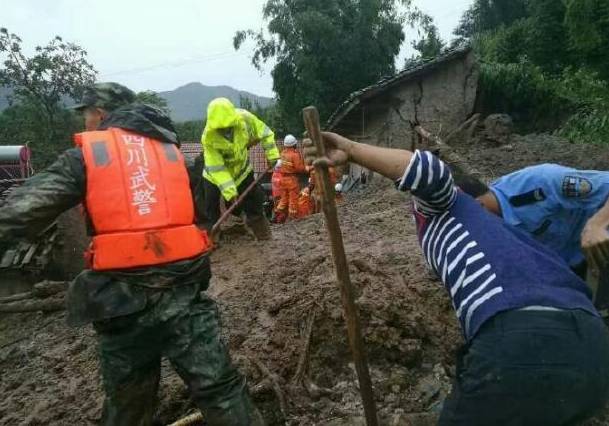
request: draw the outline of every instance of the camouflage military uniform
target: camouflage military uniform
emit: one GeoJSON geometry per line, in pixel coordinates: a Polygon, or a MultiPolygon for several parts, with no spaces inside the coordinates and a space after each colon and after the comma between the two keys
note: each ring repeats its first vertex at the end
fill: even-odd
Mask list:
{"type": "MultiPolygon", "coordinates": [[[[101,369],[106,396],[102,418],[103,425],[150,425],[156,410],[155,406],[162,356],[167,358],[187,385],[196,404],[203,411],[209,425],[243,425],[256,424],[260,421],[249,399],[245,379],[231,363],[228,352],[220,338],[219,317],[215,302],[200,292],[208,287],[211,274],[207,255],[197,259],[177,262],[163,266],[124,271],[100,272],[85,270],[72,283],[68,296],[68,322],[73,325],[92,323],[98,334],[101,369]]],[[[0,208],[0,241],[34,237],[64,211],[84,201],[86,188],[84,163],[81,149],[75,148],[65,152],[46,170],[34,176],[12,194],[7,203],[0,208]]],[[[177,143],[177,138],[170,119],[155,108],[141,105],[132,105],[113,111],[99,128],[122,127],[167,143],[177,143]]]]}

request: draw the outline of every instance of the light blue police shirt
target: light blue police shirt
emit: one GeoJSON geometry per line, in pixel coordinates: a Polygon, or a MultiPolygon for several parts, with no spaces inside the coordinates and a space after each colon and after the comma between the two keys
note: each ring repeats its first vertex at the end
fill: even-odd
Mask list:
{"type": "Polygon", "coordinates": [[[532,234],[537,240],[556,251],[570,266],[575,267],[585,259],[581,249],[581,233],[586,223],[609,199],[609,172],[595,171],[583,171],[554,164],[543,164],[526,168],[502,177],[491,184],[491,189],[498,199],[504,220],[508,223],[532,234]]]}

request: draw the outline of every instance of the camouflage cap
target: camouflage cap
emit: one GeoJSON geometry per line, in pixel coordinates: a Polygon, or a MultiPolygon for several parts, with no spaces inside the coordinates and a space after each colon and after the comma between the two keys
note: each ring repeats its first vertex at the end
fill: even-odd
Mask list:
{"type": "Polygon", "coordinates": [[[85,89],[81,102],[74,106],[73,109],[78,110],[82,110],[88,107],[96,107],[111,111],[131,103],[135,101],[135,93],[126,87],[117,83],[111,82],[105,83],[96,83],[95,85],[85,89]]]}

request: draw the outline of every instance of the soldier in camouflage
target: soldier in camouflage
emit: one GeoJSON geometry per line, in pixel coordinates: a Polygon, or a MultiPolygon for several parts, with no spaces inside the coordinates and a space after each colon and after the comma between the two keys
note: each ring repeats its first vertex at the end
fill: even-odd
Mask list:
{"type": "MultiPolygon", "coordinates": [[[[102,425],[115,426],[151,425],[156,411],[156,396],[160,378],[161,358],[166,356],[187,385],[194,401],[202,411],[209,425],[250,425],[263,424],[259,414],[250,402],[245,379],[231,363],[228,352],[221,340],[218,310],[214,301],[201,292],[207,289],[211,275],[208,256],[204,255],[198,258],[148,268],[98,272],[85,269],[71,285],[68,296],[68,322],[75,326],[92,323],[98,335],[101,370],[106,395],[102,416],[102,425]]],[[[12,194],[0,210],[0,241],[33,238],[55,220],[59,214],[82,203],[86,196],[85,167],[81,148],[72,148],[60,155],[56,162],[44,171],[34,176],[12,194]]],[[[156,108],[148,105],[134,104],[135,94],[117,83],[100,83],[89,89],[76,109],[84,112],[87,130],[103,130],[113,127],[129,130],[162,142],[179,145],[176,133],[170,118],[156,108]]]]}

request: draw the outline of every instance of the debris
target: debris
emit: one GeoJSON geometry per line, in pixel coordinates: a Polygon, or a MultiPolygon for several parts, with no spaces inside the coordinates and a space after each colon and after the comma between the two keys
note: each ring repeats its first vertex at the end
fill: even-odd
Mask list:
{"type": "Polygon", "coordinates": [[[307,367],[309,357],[311,338],[316,317],[317,313],[317,309],[313,308],[312,312],[309,318],[308,317],[305,339],[302,352],[298,362],[296,372],[292,380],[292,387],[302,383],[307,367]]]}
{"type": "MultiPolygon", "coordinates": [[[[357,379],[351,368],[339,291],[334,282],[332,262],[327,252],[327,236],[320,227],[323,219],[317,214],[297,222],[298,237],[281,226],[273,226],[274,240],[264,244],[257,243],[248,236],[236,235],[211,255],[213,278],[208,293],[218,301],[222,317],[223,337],[234,358],[259,359],[276,378],[285,398],[289,419],[285,421],[271,382],[251,361],[237,364],[254,385],[253,398],[269,426],[342,425],[364,424],[357,379]],[[313,311],[315,312],[302,387],[293,393],[291,384],[300,363],[313,311]]],[[[408,211],[409,196],[396,192],[392,182],[376,179],[366,187],[358,188],[339,209],[346,251],[351,259],[362,259],[364,263],[349,263],[369,355],[369,363],[381,424],[399,426],[436,424],[438,404],[454,373],[454,354],[462,339],[452,307],[441,285],[429,275],[408,211]],[[441,384],[441,390],[429,403],[421,383],[432,378],[441,384]],[[435,365],[445,370],[445,375],[435,375],[435,365]]],[[[63,312],[0,315],[0,426],[21,425],[42,399],[53,402],[40,410],[38,424],[77,425],[98,423],[104,398],[98,370],[95,333],[92,327],[70,328],[65,324],[63,312]]],[[[489,176],[497,176],[536,162],[556,162],[587,169],[609,169],[608,148],[602,146],[568,143],[552,135],[514,136],[511,142],[515,150],[507,154],[503,147],[488,146],[484,150],[454,143],[453,149],[489,176]]],[[[164,361],[159,396],[159,424],[168,424],[193,412],[193,405],[178,375],[164,361]]],[[[609,408],[583,426],[609,425],[609,408]]],[[[5,271],[0,270],[1,282],[5,271]]]]}
{"type": "Polygon", "coordinates": [[[501,145],[508,143],[510,141],[513,131],[514,124],[512,118],[506,114],[490,114],[484,121],[484,135],[487,140],[495,143],[501,145]]]}
{"type": "Polygon", "coordinates": [[[204,422],[204,416],[200,413],[194,413],[192,414],[187,416],[167,426],[190,426],[198,424],[203,424],[204,422]]]}
{"type": "Polygon", "coordinates": [[[43,281],[34,285],[32,290],[28,292],[20,293],[4,297],[0,297],[0,303],[6,303],[35,298],[43,298],[51,296],[63,291],[67,290],[68,283],[63,281],[43,281]]]}
{"type": "Polygon", "coordinates": [[[67,290],[67,282],[62,282],[44,281],[34,285],[32,291],[12,295],[0,298],[0,312],[9,313],[32,312],[40,311],[45,312],[51,312],[65,309],[65,297],[60,297],[47,300],[45,299],[67,290]]]}
{"type": "Polygon", "coordinates": [[[477,113],[465,121],[458,127],[449,134],[445,139],[445,143],[450,145],[454,141],[469,141],[472,137],[479,122],[482,114],[477,113]]]}
{"type": "Polygon", "coordinates": [[[288,408],[284,394],[279,384],[279,379],[276,374],[270,372],[268,368],[259,360],[253,357],[253,362],[260,371],[270,382],[277,398],[281,412],[283,416],[284,420],[287,419],[288,413],[288,408]]]}
{"type": "Polygon", "coordinates": [[[0,304],[0,313],[16,313],[35,312],[39,311],[44,312],[52,312],[66,309],[64,298],[58,298],[56,299],[40,301],[36,300],[28,301],[21,301],[17,302],[0,304]]]}

